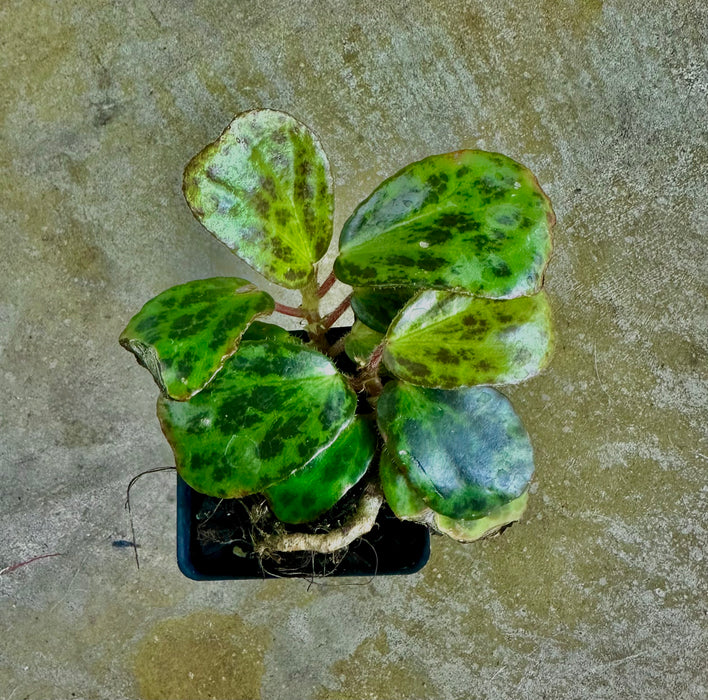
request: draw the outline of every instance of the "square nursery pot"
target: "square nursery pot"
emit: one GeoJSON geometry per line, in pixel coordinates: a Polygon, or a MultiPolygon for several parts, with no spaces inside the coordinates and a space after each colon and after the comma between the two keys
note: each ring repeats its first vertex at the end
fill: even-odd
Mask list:
{"type": "Polygon", "coordinates": [[[329,557],[317,554],[287,555],[287,559],[279,565],[264,562],[262,567],[256,558],[235,554],[233,542],[225,544],[204,540],[200,535],[201,525],[208,519],[210,528],[214,531],[231,529],[235,526],[250,524],[245,509],[235,502],[222,501],[217,509],[218,500],[192,490],[178,475],[177,480],[177,556],[179,568],[186,577],[196,580],[235,580],[292,577],[297,576],[307,578],[323,576],[365,576],[417,573],[427,562],[431,551],[428,528],[415,523],[398,520],[385,505],[379,513],[376,526],[365,538],[355,541],[348,549],[342,560],[336,563],[329,557]]]}
{"type": "MultiPolygon", "coordinates": [[[[430,539],[428,527],[415,523],[402,521],[395,517],[386,504],[381,508],[373,531],[350,545],[345,554],[337,557],[308,553],[287,554],[279,563],[261,562],[245,550],[245,542],[236,536],[242,526],[245,530],[251,525],[247,510],[240,501],[217,499],[195,492],[178,474],[177,479],[177,561],[182,574],[194,580],[237,580],[294,577],[310,578],[324,576],[364,576],[410,574],[417,572],[427,563],[430,553],[430,539]]],[[[352,374],[357,369],[343,353],[336,363],[341,371],[352,374]]],[[[332,343],[345,335],[350,328],[335,328],[328,333],[328,338],[332,343]]],[[[290,333],[302,339],[308,338],[303,330],[290,333]]]]}

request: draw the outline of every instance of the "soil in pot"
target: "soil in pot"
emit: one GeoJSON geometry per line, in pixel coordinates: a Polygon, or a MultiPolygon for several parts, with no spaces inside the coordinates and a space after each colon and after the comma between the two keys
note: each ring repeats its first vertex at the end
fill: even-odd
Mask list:
{"type": "Polygon", "coordinates": [[[422,568],[428,560],[430,548],[428,528],[418,524],[398,520],[386,506],[382,508],[372,531],[343,550],[326,555],[309,552],[277,553],[262,561],[253,551],[253,538],[261,529],[269,533],[277,526],[291,532],[322,532],[340,525],[355,506],[362,487],[355,488],[323,519],[309,525],[287,526],[275,522],[260,495],[241,499],[217,499],[197,493],[178,476],[178,559],[180,568],[186,576],[198,580],[340,576],[366,576],[414,573],[422,568]]]}

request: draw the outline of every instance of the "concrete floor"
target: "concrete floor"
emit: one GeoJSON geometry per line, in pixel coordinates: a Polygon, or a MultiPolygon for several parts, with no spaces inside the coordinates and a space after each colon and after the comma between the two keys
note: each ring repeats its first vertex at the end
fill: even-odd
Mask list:
{"type": "Polygon", "coordinates": [[[379,698],[704,698],[708,696],[707,484],[708,326],[706,255],[708,222],[708,5],[680,0],[309,2],[5,0],[0,7],[1,221],[0,294],[0,462],[5,486],[0,497],[0,568],[43,554],[62,553],[0,576],[0,695],[4,698],[379,698]],[[181,168],[240,111],[258,106],[285,109],[320,134],[337,178],[337,227],[380,180],[426,154],[476,147],[504,152],[534,169],[557,211],[556,250],[547,278],[558,334],[557,355],[543,375],[509,392],[537,447],[537,471],[528,516],[500,538],[470,547],[435,538],[430,564],[415,576],[309,585],[300,581],[195,583],[180,575],[175,560],[173,473],[146,476],[134,490],[134,513],[142,566],[110,542],[130,535],[122,498],[129,478],[143,469],[171,464],[171,454],[154,416],[155,386],[116,341],[127,320],[147,299],[172,284],[222,273],[256,278],[193,220],[180,192],[181,168]]]}

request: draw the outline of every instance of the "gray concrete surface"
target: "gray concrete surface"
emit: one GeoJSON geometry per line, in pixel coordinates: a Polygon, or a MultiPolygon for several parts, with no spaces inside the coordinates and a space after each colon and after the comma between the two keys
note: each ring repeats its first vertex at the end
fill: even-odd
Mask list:
{"type": "Polygon", "coordinates": [[[0,290],[0,470],[0,568],[46,553],[62,554],[0,575],[0,695],[4,698],[446,698],[704,698],[708,696],[707,447],[708,6],[680,0],[321,2],[6,0],[0,6],[1,221],[0,290]],[[471,547],[436,538],[430,563],[418,576],[308,586],[304,582],[193,583],[179,574],[174,557],[174,475],[145,476],[133,495],[142,566],[137,572],[130,550],[113,548],[110,541],[130,536],[122,496],[132,474],[172,461],[154,415],[155,387],[116,340],[125,322],[149,297],[173,284],[216,274],[250,274],[193,220],[180,194],[181,170],[192,154],[218,135],[236,112],[257,106],[285,109],[319,132],[336,174],[338,226],[379,180],[424,155],[471,147],[505,152],[537,172],[557,211],[556,252],[547,277],[559,338],[554,362],[543,375],[509,392],[531,432],[538,453],[534,493],[526,519],[499,538],[471,547]]]}

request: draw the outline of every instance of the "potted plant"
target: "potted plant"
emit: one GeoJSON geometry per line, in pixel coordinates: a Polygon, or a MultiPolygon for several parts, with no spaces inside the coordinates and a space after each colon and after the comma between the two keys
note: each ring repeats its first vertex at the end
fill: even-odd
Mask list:
{"type": "Polygon", "coordinates": [[[332,238],[333,182],[327,159],[315,134],[291,116],[268,109],[238,114],[221,136],[192,159],[184,172],[184,195],[195,217],[234,253],[271,282],[302,293],[298,308],[284,306],[243,278],[211,278],[172,287],[147,303],[129,322],[119,340],[151,373],[160,390],[157,411],[163,431],[174,453],[180,484],[181,526],[180,560],[183,571],[192,577],[223,578],[322,567],[360,574],[372,570],[361,551],[378,536],[373,562],[386,571],[386,552],[396,558],[409,542],[414,554],[393,566],[408,572],[425,563],[428,527],[465,543],[493,534],[522,516],[534,467],[530,439],[509,401],[494,386],[517,383],[537,374],[548,362],[552,344],[550,309],[541,285],[551,251],[552,207],[533,174],[524,166],[503,155],[470,149],[429,157],[409,165],[378,186],[344,224],[333,272],[318,284],[318,265],[332,238]],[[337,279],[353,287],[352,294],[331,313],[322,314],[319,303],[337,279]],[[298,336],[264,320],[276,311],[301,318],[306,328],[298,336]],[[198,539],[204,561],[219,561],[215,568],[201,568],[185,561],[198,539]],[[351,303],[356,319],[352,329],[331,329],[351,303]],[[358,547],[362,566],[345,558],[358,547]],[[393,521],[394,536],[381,533],[393,521]]]}

